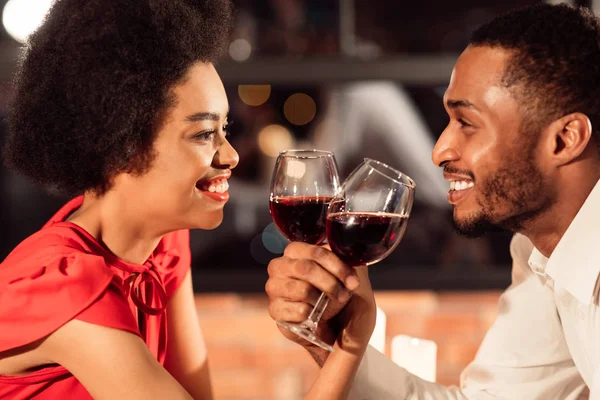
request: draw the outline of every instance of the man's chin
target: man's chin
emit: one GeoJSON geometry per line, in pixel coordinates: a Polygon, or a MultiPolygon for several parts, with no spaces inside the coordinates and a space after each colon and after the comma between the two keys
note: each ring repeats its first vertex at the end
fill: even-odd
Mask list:
{"type": "Polygon", "coordinates": [[[453,225],[455,231],[462,236],[469,238],[478,238],[484,235],[489,232],[497,231],[499,229],[484,218],[458,218],[454,216],[452,221],[453,225]]]}

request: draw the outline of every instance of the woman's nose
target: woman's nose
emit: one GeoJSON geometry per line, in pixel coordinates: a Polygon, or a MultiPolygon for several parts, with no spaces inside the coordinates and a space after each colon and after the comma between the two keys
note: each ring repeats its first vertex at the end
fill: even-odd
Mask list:
{"type": "Polygon", "coordinates": [[[232,169],[236,167],[239,162],[239,155],[227,139],[223,139],[222,143],[215,155],[214,163],[220,168],[225,168],[232,169]]]}

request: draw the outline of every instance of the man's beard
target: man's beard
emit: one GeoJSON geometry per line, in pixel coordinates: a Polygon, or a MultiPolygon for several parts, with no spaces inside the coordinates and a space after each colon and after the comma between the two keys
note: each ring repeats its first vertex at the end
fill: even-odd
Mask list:
{"type": "MultiPolygon", "coordinates": [[[[507,158],[506,166],[497,170],[485,181],[477,185],[482,196],[478,202],[481,210],[460,220],[453,218],[453,224],[456,231],[461,235],[472,238],[479,237],[488,232],[507,230],[513,232],[521,232],[524,223],[533,219],[549,207],[551,203],[552,194],[547,185],[544,184],[543,176],[536,167],[533,160],[533,146],[529,143],[530,148],[520,157],[513,159],[507,158]]],[[[511,154],[518,154],[517,150],[511,154]]]]}

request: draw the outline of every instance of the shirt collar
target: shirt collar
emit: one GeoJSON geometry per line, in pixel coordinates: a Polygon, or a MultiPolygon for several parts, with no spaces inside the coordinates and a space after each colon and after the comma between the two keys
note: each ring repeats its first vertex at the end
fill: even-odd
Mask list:
{"type": "Polygon", "coordinates": [[[600,272],[600,180],[592,191],[560,240],[548,260],[535,248],[530,258],[530,265],[537,263],[545,266],[545,272],[554,282],[555,287],[562,287],[581,302],[585,304],[590,304],[594,296],[596,285],[600,272]]]}
{"type": "Polygon", "coordinates": [[[532,252],[529,258],[528,263],[530,267],[536,274],[541,275],[547,277],[546,268],[548,262],[548,258],[546,257],[534,247],[532,252]]]}

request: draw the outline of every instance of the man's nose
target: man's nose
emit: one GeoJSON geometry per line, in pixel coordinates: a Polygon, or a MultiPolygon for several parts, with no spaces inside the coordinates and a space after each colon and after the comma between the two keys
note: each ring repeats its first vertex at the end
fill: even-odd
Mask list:
{"type": "Polygon", "coordinates": [[[440,166],[445,163],[451,161],[457,161],[460,157],[460,155],[454,140],[450,129],[446,128],[442,133],[438,139],[434,147],[432,154],[432,161],[436,166],[440,166]]]}

